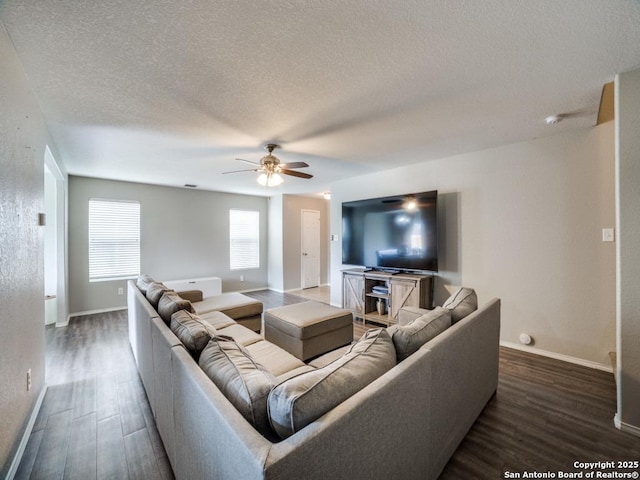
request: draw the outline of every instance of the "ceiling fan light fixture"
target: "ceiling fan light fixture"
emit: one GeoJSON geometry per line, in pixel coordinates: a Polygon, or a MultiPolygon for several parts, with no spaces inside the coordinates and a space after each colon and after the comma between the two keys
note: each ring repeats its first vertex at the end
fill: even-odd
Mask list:
{"type": "Polygon", "coordinates": [[[310,167],[307,163],[301,161],[285,163],[281,163],[279,159],[271,153],[278,145],[269,143],[266,147],[269,153],[260,160],[260,163],[252,161],[236,158],[236,160],[251,164],[253,168],[223,172],[225,174],[229,174],[253,171],[259,173],[257,181],[261,186],[270,187],[276,187],[284,182],[282,175],[287,175],[305,179],[311,179],[313,175],[306,173],[297,171],[296,169],[310,167]]]}
{"type": "Polygon", "coordinates": [[[275,173],[263,173],[258,176],[257,181],[260,185],[268,187],[273,187],[278,186],[283,183],[283,179],[279,174],[275,173]]]}
{"type": "Polygon", "coordinates": [[[277,173],[273,173],[270,178],[270,182],[266,182],[268,186],[277,186],[283,183],[283,178],[277,173]]]}

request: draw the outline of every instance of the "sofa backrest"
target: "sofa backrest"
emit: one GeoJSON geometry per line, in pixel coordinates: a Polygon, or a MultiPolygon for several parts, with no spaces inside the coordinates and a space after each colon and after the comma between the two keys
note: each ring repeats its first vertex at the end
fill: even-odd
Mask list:
{"type": "Polygon", "coordinates": [[[305,479],[323,479],[332,471],[335,478],[372,479],[381,478],[436,479],[475,420],[495,391],[497,384],[500,317],[500,300],[492,300],[482,308],[430,341],[401,363],[347,400],[306,429],[273,446],[266,464],[266,478],[279,478],[289,472],[304,468],[308,461],[307,455],[313,455],[314,470],[305,470],[305,479]],[[339,467],[339,473],[331,469],[339,467]]]}
{"type": "Polygon", "coordinates": [[[175,435],[172,370],[171,366],[172,358],[172,349],[177,348],[186,350],[182,344],[160,317],[154,317],[151,322],[151,336],[154,366],[153,379],[153,391],[147,393],[148,397],[153,397],[155,407],[153,412],[157,428],[162,438],[165,449],[172,465],[175,459],[175,435]]]}
{"type": "Polygon", "coordinates": [[[423,346],[418,351],[317,420],[279,444],[268,441],[252,427],[213,384],[170,330],[153,310],[134,284],[130,284],[129,307],[132,347],[158,427],[177,478],[290,478],[297,472],[304,472],[305,479],[348,478],[437,478],[451,456],[497,387],[500,319],[500,300],[494,299],[423,346]]]}
{"type": "Polygon", "coordinates": [[[177,462],[174,466],[176,478],[291,478],[295,472],[304,472],[305,479],[347,478],[352,479],[401,478],[436,478],[496,388],[497,380],[500,304],[499,300],[493,300],[425,345],[404,361],[308,426],[281,442],[272,443],[260,435],[234,408],[183,349],[172,349],[172,375],[175,413],[177,462]]]}
{"type": "Polygon", "coordinates": [[[155,411],[154,396],[148,393],[154,391],[153,380],[153,358],[151,338],[151,319],[160,317],[149,303],[133,281],[128,280],[128,311],[129,333],[129,341],[131,346],[141,379],[147,393],[152,410],[155,411]]]}
{"type": "Polygon", "coordinates": [[[264,478],[264,465],[269,451],[273,444],[266,439],[246,420],[213,383],[185,349],[181,348],[173,348],[171,366],[173,389],[174,413],[175,431],[175,460],[172,465],[176,479],[209,478],[252,480],[264,478]]]}

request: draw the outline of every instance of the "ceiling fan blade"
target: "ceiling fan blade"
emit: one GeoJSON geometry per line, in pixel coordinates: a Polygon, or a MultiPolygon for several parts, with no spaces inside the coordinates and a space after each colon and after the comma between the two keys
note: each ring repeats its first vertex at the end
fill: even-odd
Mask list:
{"type": "Polygon", "coordinates": [[[301,172],[291,170],[283,169],[279,171],[279,173],[293,176],[306,179],[309,179],[313,177],[313,175],[308,174],[301,172]]]}
{"type": "Polygon", "coordinates": [[[245,169],[232,171],[224,172],[222,173],[225,174],[237,173],[246,172],[257,172],[261,170],[259,169],[253,168],[251,169],[245,169]]]}
{"type": "Polygon", "coordinates": [[[291,163],[279,164],[281,168],[285,169],[300,168],[305,168],[310,166],[307,163],[303,162],[289,162],[291,163]]]}
{"type": "Polygon", "coordinates": [[[238,158],[235,159],[235,160],[244,162],[252,164],[252,165],[256,165],[260,166],[262,164],[260,163],[244,159],[238,158]]]}

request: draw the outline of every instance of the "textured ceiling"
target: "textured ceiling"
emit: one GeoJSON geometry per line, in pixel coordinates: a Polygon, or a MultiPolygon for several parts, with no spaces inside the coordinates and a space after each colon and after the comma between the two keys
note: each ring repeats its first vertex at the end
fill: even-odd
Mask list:
{"type": "Polygon", "coordinates": [[[253,172],[223,176],[222,172],[246,167],[236,157],[257,161],[264,155],[263,144],[276,140],[284,147],[275,154],[284,162],[306,160],[314,180],[285,177],[285,183],[272,192],[308,194],[326,190],[332,181],[349,176],[553,134],[594,124],[602,86],[620,72],[640,67],[640,2],[633,0],[371,0],[135,1],[83,2],[67,0],[0,0],[0,18],[8,31],[43,110],[62,161],[70,174],[179,186],[192,182],[205,189],[264,195],[271,192],[257,185],[253,172]],[[551,128],[543,120],[552,113],[580,113],[551,128]]]}

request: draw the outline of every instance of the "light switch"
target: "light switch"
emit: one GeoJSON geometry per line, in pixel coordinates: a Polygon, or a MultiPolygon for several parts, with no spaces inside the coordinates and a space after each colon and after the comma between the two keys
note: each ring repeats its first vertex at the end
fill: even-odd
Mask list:
{"type": "Polygon", "coordinates": [[[612,228],[603,228],[602,231],[602,241],[605,242],[614,242],[615,240],[614,229],[612,228]]]}

